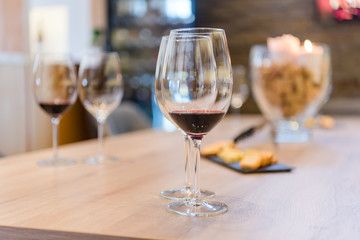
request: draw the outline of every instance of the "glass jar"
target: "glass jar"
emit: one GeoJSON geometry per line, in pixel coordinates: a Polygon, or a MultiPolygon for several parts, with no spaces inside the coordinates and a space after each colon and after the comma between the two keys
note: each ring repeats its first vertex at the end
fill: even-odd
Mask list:
{"type": "Polygon", "coordinates": [[[250,54],[250,70],[252,90],[255,100],[265,118],[272,124],[274,142],[304,142],[309,140],[311,136],[311,129],[306,124],[315,117],[319,110],[328,99],[331,88],[331,75],[330,52],[328,46],[324,44],[317,44],[311,52],[302,51],[298,55],[289,57],[284,52],[278,53],[270,53],[266,45],[256,45],[252,47],[250,54]]]}

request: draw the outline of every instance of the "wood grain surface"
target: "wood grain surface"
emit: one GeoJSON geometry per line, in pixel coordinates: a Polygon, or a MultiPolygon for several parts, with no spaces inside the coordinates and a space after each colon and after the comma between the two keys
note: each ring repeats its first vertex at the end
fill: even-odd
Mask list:
{"type": "MultiPolygon", "coordinates": [[[[87,165],[81,162],[82,158],[95,153],[97,146],[96,140],[67,145],[60,148],[60,155],[78,159],[78,165],[59,167],[38,167],[36,160],[48,157],[52,153],[49,149],[12,156],[0,161],[0,226],[0,239],[30,239],[29,234],[37,239],[86,239],[79,236],[88,236],[88,239],[124,239],[129,238],[152,239],[360,239],[360,117],[337,117],[337,128],[330,130],[314,129],[312,142],[297,144],[281,144],[275,147],[269,142],[268,129],[264,129],[253,137],[238,145],[243,148],[254,148],[275,150],[280,162],[295,167],[291,173],[280,173],[243,175],[202,158],[200,172],[200,186],[216,192],[215,200],[227,203],[230,211],[220,216],[204,218],[185,217],[169,213],[165,210],[169,201],[159,197],[160,190],[181,187],[184,177],[183,137],[179,132],[169,133],[152,130],[148,130],[116,136],[105,140],[105,149],[107,153],[121,158],[121,162],[108,162],[102,165],[87,165]],[[55,238],[53,233],[61,233],[61,237],[55,238]]],[[[229,116],[207,136],[203,144],[235,137],[240,131],[261,121],[259,116],[229,116]]]]}

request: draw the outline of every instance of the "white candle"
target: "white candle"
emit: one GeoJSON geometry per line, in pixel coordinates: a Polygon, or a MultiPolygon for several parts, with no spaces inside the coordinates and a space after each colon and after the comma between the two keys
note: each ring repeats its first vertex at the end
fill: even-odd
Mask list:
{"type": "Polygon", "coordinates": [[[323,58],[324,51],[323,47],[318,45],[312,44],[310,40],[306,40],[301,48],[301,50],[298,59],[298,64],[302,66],[306,67],[312,71],[314,77],[314,81],[315,83],[319,84],[321,80],[321,74],[323,58]]]}
{"type": "Polygon", "coordinates": [[[268,38],[267,40],[267,44],[270,54],[271,60],[274,62],[281,64],[289,62],[295,62],[295,64],[300,51],[300,39],[296,37],[289,34],[283,34],[282,36],[273,38],[268,38]]]}

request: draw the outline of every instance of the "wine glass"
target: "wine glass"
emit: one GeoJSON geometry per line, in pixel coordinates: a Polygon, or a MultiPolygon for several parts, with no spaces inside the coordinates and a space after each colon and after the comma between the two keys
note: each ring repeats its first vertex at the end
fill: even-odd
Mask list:
{"type": "Polygon", "coordinates": [[[249,95],[249,87],[246,78],[246,70],[244,66],[242,65],[237,65],[233,66],[233,89],[232,93],[231,104],[230,105],[232,109],[237,110],[241,108],[246,101],[249,95]]]}
{"type": "MultiPolygon", "coordinates": [[[[214,56],[217,68],[216,71],[216,77],[220,82],[229,80],[227,79],[232,79],[232,69],[229,51],[226,37],[224,29],[214,28],[180,28],[178,29],[171,30],[171,35],[175,36],[194,35],[206,36],[210,38],[212,44],[214,56]]],[[[220,94],[222,93],[221,86],[220,87],[220,94]]]]}
{"type": "Polygon", "coordinates": [[[42,160],[37,163],[42,166],[66,165],[77,163],[72,159],[61,158],[58,153],[58,125],[63,114],[75,101],[77,96],[76,85],[76,77],[74,67],[71,58],[68,54],[56,53],[41,53],[36,56],[34,63],[33,73],[34,81],[34,94],[37,102],[43,110],[51,116],[51,121],[53,128],[53,156],[48,160],[42,160]]]}
{"type": "MultiPolygon", "coordinates": [[[[191,157],[189,153],[191,149],[192,145],[190,141],[191,140],[187,134],[180,128],[174,122],[169,115],[164,106],[161,91],[161,80],[162,82],[161,74],[165,52],[168,41],[168,36],[162,36],[161,43],[159,49],[155,74],[155,78],[154,91],[157,103],[161,111],[164,115],[174,126],[178,128],[179,131],[183,133],[185,142],[185,179],[184,186],[179,189],[171,189],[162,191],[160,194],[162,197],[174,200],[185,199],[190,199],[193,193],[192,188],[191,177],[191,173],[190,168],[192,165],[191,157]]],[[[210,198],[215,196],[214,192],[209,191],[205,190],[201,190],[200,194],[202,198],[210,198]]]]}
{"type": "Polygon", "coordinates": [[[95,156],[87,157],[85,158],[85,162],[89,164],[98,164],[103,162],[106,160],[118,161],[117,157],[106,155],[103,151],[103,130],[106,119],[119,105],[123,95],[123,84],[121,72],[119,55],[115,52],[111,52],[93,51],[95,52],[90,52],[83,56],[80,64],[79,73],[78,90],[80,99],[87,111],[95,117],[98,125],[98,152],[95,156]]]}
{"type": "MultiPolygon", "coordinates": [[[[215,60],[217,69],[216,70],[216,78],[220,81],[228,81],[228,79],[233,79],[233,75],[231,62],[230,55],[228,47],[226,35],[224,30],[219,28],[210,28],[196,27],[194,28],[182,28],[171,30],[171,35],[175,36],[188,35],[195,35],[208,36],[211,40],[215,60]]],[[[222,91],[220,86],[220,95],[222,91]]]]}
{"type": "Polygon", "coordinates": [[[232,85],[231,64],[230,70],[228,75],[224,74],[220,75],[216,67],[216,62],[211,37],[204,35],[178,34],[171,32],[165,55],[162,77],[161,91],[165,108],[174,122],[192,139],[194,146],[194,155],[195,159],[194,172],[194,193],[190,200],[182,200],[171,203],[167,206],[168,211],[182,215],[195,216],[204,216],[217,215],[226,212],[228,208],[227,205],[219,202],[208,202],[200,197],[199,179],[200,147],[203,137],[217,125],[221,121],[229,107],[231,97],[232,85]]]}

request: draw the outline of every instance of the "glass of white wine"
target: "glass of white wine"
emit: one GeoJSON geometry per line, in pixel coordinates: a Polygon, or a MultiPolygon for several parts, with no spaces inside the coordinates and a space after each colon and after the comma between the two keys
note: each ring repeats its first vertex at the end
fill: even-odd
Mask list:
{"type": "Polygon", "coordinates": [[[117,108],[121,101],[123,94],[123,82],[121,72],[120,58],[117,52],[105,52],[97,51],[88,53],[82,58],[79,69],[78,90],[80,99],[87,111],[95,117],[98,124],[98,152],[94,157],[85,157],[85,162],[91,164],[98,164],[103,162],[106,160],[119,160],[115,157],[106,155],[103,151],[103,134],[104,124],[108,116],[117,108]]]}

